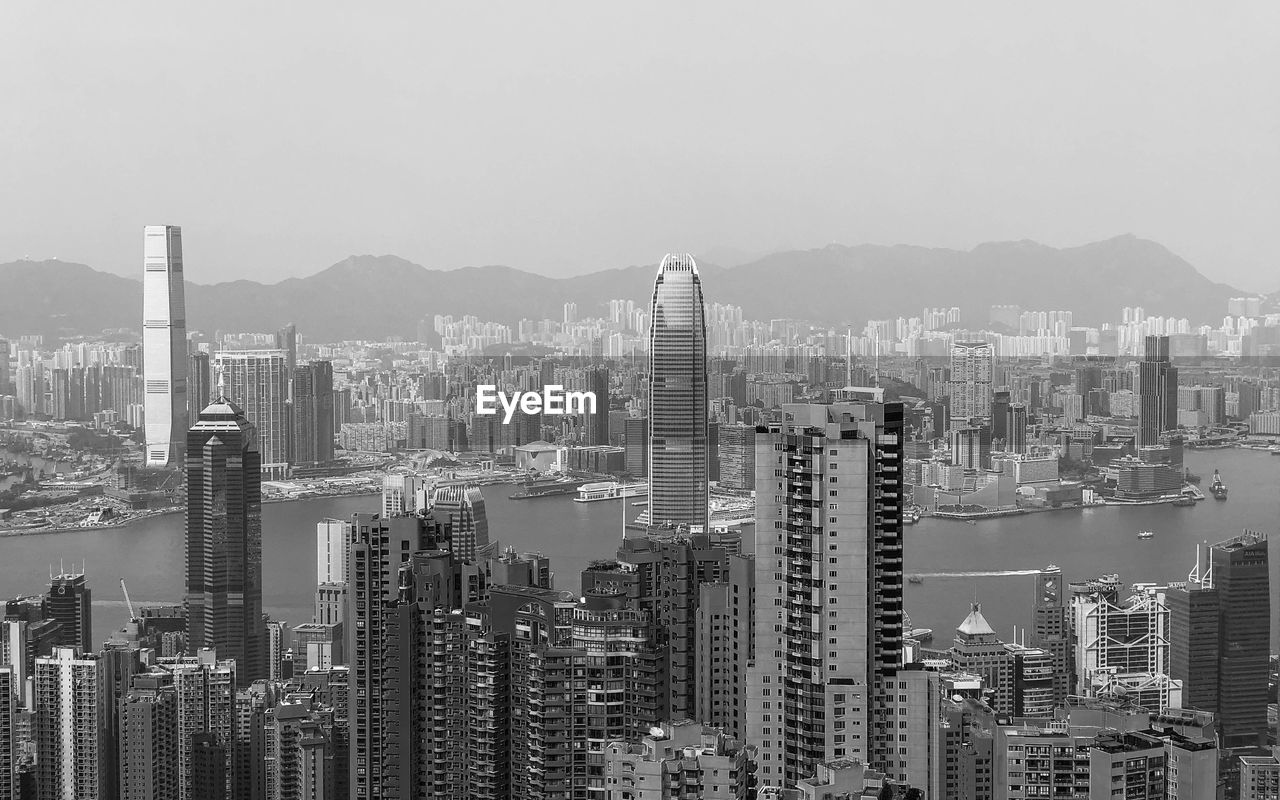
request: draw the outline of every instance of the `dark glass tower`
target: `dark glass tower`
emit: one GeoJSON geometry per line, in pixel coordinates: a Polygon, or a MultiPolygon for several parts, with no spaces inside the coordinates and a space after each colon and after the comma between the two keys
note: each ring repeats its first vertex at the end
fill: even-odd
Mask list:
{"type": "Polygon", "coordinates": [[[1262,534],[1247,531],[1239,537],[1208,547],[1208,565],[1203,567],[1198,559],[1184,589],[1171,589],[1168,595],[1172,635],[1170,645],[1170,675],[1184,682],[1184,706],[1215,713],[1221,748],[1259,748],[1267,743],[1270,616],[1271,612],[1267,538],[1262,534]]]}
{"type": "Polygon", "coordinates": [[[47,597],[47,613],[49,618],[57,621],[60,627],[57,644],[78,648],[81,653],[90,653],[94,651],[92,640],[92,606],[91,593],[84,574],[67,572],[53,577],[47,597]]]}
{"type": "Polygon", "coordinates": [[[292,399],[293,407],[291,444],[293,448],[290,461],[296,464],[318,464],[332,461],[334,456],[334,399],[332,363],[327,361],[319,361],[295,367],[292,373],[292,399]]]}
{"type": "Polygon", "coordinates": [[[215,648],[218,658],[235,660],[241,686],[266,677],[265,632],[262,616],[262,537],[260,460],[257,431],[238,407],[221,397],[204,409],[187,435],[186,606],[189,645],[192,649],[215,648]]]}
{"type": "Polygon", "coordinates": [[[1177,394],[1178,370],[1170,363],[1169,346],[1169,337],[1150,335],[1144,339],[1144,359],[1139,363],[1138,390],[1138,436],[1137,445],[1141,447],[1158,445],[1161,432],[1177,429],[1177,394]]]}
{"type": "Polygon", "coordinates": [[[706,528],[708,517],[707,419],[708,411],[705,320],[702,288],[695,261],[687,254],[669,254],[663,260],[657,274],[652,302],[649,350],[649,517],[652,524],[674,523],[706,528]]]}

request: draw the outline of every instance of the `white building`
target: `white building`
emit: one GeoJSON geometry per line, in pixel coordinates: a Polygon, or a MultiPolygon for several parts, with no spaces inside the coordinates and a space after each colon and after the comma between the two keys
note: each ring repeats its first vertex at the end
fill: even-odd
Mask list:
{"type": "Polygon", "coordinates": [[[180,466],[184,440],[188,426],[187,378],[188,369],[181,232],[178,226],[148,226],[144,229],[143,328],[143,359],[145,386],[144,428],[147,466],[180,466]]]}

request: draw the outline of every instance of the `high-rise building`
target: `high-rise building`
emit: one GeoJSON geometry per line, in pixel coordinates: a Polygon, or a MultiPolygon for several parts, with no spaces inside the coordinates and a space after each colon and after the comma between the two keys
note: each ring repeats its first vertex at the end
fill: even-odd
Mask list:
{"type": "Polygon", "coordinates": [[[746,695],[746,669],[752,653],[755,567],[753,556],[729,555],[726,579],[717,583],[702,583],[697,609],[696,634],[697,711],[694,718],[739,739],[745,735],[746,695]]]}
{"type": "Polygon", "coordinates": [[[188,394],[188,420],[195,420],[198,416],[200,411],[206,407],[214,397],[212,382],[213,378],[212,367],[209,354],[204,352],[196,352],[191,355],[189,365],[188,394]]]}
{"type": "Polygon", "coordinates": [[[1246,531],[1242,535],[1206,548],[1205,561],[1197,547],[1197,562],[1184,588],[1174,588],[1168,593],[1171,621],[1170,672],[1183,683],[1183,706],[1215,713],[1221,747],[1228,749],[1266,746],[1267,740],[1267,693],[1269,678],[1269,639],[1272,608],[1269,582],[1268,541],[1265,534],[1246,531]]]}
{"type": "Polygon", "coordinates": [[[237,663],[227,660],[220,660],[212,650],[202,649],[195,655],[159,659],[158,666],[172,681],[177,698],[177,740],[178,744],[177,777],[179,789],[177,800],[203,800],[207,798],[234,799],[233,762],[235,750],[237,713],[236,700],[237,663]]]}
{"type": "Polygon", "coordinates": [[[977,418],[989,418],[991,414],[993,374],[993,350],[991,344],[986,342],[956,342],[951,346],[950,363],[951,389],[951,417],[959,422],[977,418]]]}
{"type": "Polygon", "coordinates": [[[594,414],[587,414],[585,419],[586,435],[586,445],[609,445],[610,373],[607,367],[599,365],[586,370],[587,390],[593,393],[596,399],[596,410],[594,414]]]}
{"type": "Polygon", "coordinates": [[[399,703],[386,661],[395,652],[387,646],[383,608],[398,601],[400,591],[398,568],[416,552],[438,550],[447,547],[448,531],[432,519],[420,516],[382,517],[358,514],[353,517],[346,559],[347,581],[350,598],[344,623],[346,649],[351,667],[349,678],[351,702],[349,721],[351,750],[349,777],[352,798],[356,800],[383,800],[384,754],[391,737],[401,734],[384,724],[384,707],[389,709],[399,703]]]}
{"type": "Polygon", "coordinates": [[[1052,673],[1053,701],[1055,705],[1063,703],[1074,690],[1072,675],[1074,668],[1074,659],[1072,648],[1070,619],[1065,601],[1063,578],[1059,568],[1047,568],[1036,575],[1036,593],[1033,609],[1032,644],[1048,653],[1052,662],[1052,673]]]}
{"type": "Polygon", "coordinates": [[[121,800],[170,800],[179,797],[178,768],[180,757],[178,737],[178,708],[177,695],[171,676],[162,672],[134,676],[131,690],[125,696],[120,708],[119,789],[121,800]]]}
{"type": "Polygon", "coordinates": [[[1170,676],[1170,618],[1165,587],[1139,583],[1131,597],[1121,599],[1115,591],[1115,575],[1087,585],[1074,593],[1070,604],[1075,640],[1075,692],[1082,696],[1127,699],[1151,709],[1182,707],[1182,682],[1170,676]]]}
{"type": "Polygon", "coordinates": [[[450,533],[448,547],[459,560],[475,560],[492,554],[488,523],[484,498],[479,487],[474,484],[444,484],[436,487],[432,497],[432,508],[437,518],[449,525],[450,533]]]}
{"type": "Polygon", "coordinates": [[[1148,335],[1144,341],[1144,355],[1138,366],[1137,394],[1138,398],[1138,426],[1137,447],[1156,446],[1163,432],[1177,429],[1177,396],[1178,370],[1170,363],[1169,336],[1148,335]]]}
{"type": "Polygon", "coordinates": [[[297,330],[295,324],[291,323],[278,330],[275,334],[275,349],[282,351],[285,355],[287,370],[291,373],[297,365],[297,330]]]}
{"type": "Polygon", "coordinates": [[[215,649],[219,658],[236,660],[238,676],[245,685],[266,677],[265,647],[262,620],[262,539],[261,478],[257,433],[242,411],[225,398],[220,398],[203,410],[187,438],[186,596],[189,647],[215,649]]]}
{"type": "Polygon", "coordinates": [[[316,525],[317,561],[315,607],[313,622],[324,625],[342,623],[345,618],[347,598],[346,547],[351,531],[351,523],[343,520],[325,519],[316,525]]]}
{"type": "Polygon", "coordinates": [[[818,764],[840,759],[856,759],[897,776],[906,772],[906,758],[889,738],[886,700],[903,657],[902,472],[903,406],[899,403],[843,402],[830,405],[784,405],[781,421],[757,432],[756,466],[757,520],[754,657],[748,666],[747,740],[760,746],[759,785],[782,786],[814,774],[818,764]]]}
{"type": "Polygon", "coordinates": [[[755,486],[755,427],[741,424],[726,424],[719,427],[718,435],[719,475],[719,485],[724,488],[742,491],[753,490],[755,486]]]}
{"type": "Polygon", "coordinates": [[[19,710],[18,699],[21,689],[16,683],[16,672],[13,666],[0,663],[0,800],[20,800],[16,758],[18,751],[16,724],[16,716],[19,710]]]}
{"type": "Polygon", "coordinates": [[[313,709],[310,702],[285,702],[268,710],[265,724],[266,758],[266,800],[328,800],[336,797],[332,742],[329,735],[330,725],[326,725],[326,713],[313,709]]]}
{"type": "Polygon", "coordinates": [[[292,371],[292,432],[291,441],[293,449],[290,461],[296,464],[319,464],[332,461],[334,454],[334,400],[332,362],[318,361],[295,367],[292,371]]]}
{"type": "Polygon", "coordinates": [[[952,660],[958,670],[981,677],[986,701],[997,713],[1012,714],[1014,706],[1014,688],[1013,657],[981,613],[979,604],[973,603],[968,615],[957,628],[953,646],[950,651],[952,660]]]}
{"type": "Polygon", "coordinates": [[[648,471],[648,452],[649,440],[648,417],[628,417],[625,422],[624,431],[625,463],[626,472],[634,478],[642,478],[646,476],[648,471]]]}
{"type": "Polygon", "coordinates": [[[257,433],[259,460],[262,470],[279,471],[287,464],[290,449],[289,444],[288,405],[290,372],[287,367],[287,356],[283,350],[220,351],[214,359],[220,394],[240,408],[257,433]]]}
{"type": "Polygon", "coordinates": [[[697,619],[701,585],[725,580],[729,555],[740,550],[740,540],[736,534],[670,532],[664,531],[624,539],[619,547],[615,564],[589,568],[583,572],[583,589],[619,592],[634,601],[635,607],[646,614],[654,624],[653,639],[665,650],[669,693],[663,708],[663,717],[671,719],[696,719],[698,711],[697,619]]]}
{"type": "Polygon", "coordinates": [[[35,693],[36,786],[38,798],[99,798],[108,796],[107,768],[103,746],[106,704],[102,661],[90,655],[82,655],[73,647],[58,646],[49,656],[37,658],[35,664],[35,693]]]}
{"type": "Polygon", "coordinates": [[[145,421],[146,461],[149,466],[175,466],[181,464],[181,451],[188,422],[187,379],[188,360],[186,333],[181,229],[176,226],[147,226],[144,230],[144,282],[143,337],[145,388],[145,421]]]}
{"type": "Polygon", "coordinates": [[[59,623],[58,645],[78,648],[80,652],[87,653],[94,651],[92,640],[92,604],[91,593],[84,574],[67,572],[53,576],[45,601],[46,617],[59,623]]]}
{"type": "Polygon", "coordinates": [[[694,259],[687,254],[668,254],[658,269],[652,301],[649,352],[649,450],[648,454],[649,520],[658,524],[669,522],[706,529],[708,518],[707,426],[709,409],[703,289],[694,259]]]}

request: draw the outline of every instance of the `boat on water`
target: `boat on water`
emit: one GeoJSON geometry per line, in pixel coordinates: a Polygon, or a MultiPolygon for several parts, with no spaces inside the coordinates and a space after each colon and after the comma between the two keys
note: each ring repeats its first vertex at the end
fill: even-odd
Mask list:
{"type": "Polygon", "coordinates": [[[1155,534],[1151,531],[1142,531],[1137,534],[1139,539],[1143,539],[1144,540],[1153,538],[1155,534]]]}
{"type": "Polygon", "coordinates": [[[933,631],[929,628],[912,628],[907,631],[905,638],[917,641],[923,645],[931,644],[933,637],[933,631]]]}
{"type": "Polygon", "coordinates": [[[908,582],[914,584],[922,584],[924,580],[923,576],[917,574],[913,574],[908,576],[908,582]]]}
{"type": "Polygon", "coordinates": [[[1186,495],[1182,495],[1177,499],[1173,501],[1172,505],[1179,507],[1192,507],[1196,504],[1194,498],[1186,495]]]}
{"type": "Polygon", "coordinates": [[[574,502],[592,502],[613,500],[647,496],[649,487],[647,483],[641,483],[624,485],[617,482],[597,482],[585,484],[579,487],[574,502]]]}
{"type": "Polygon", "coordinates": [[[1209,488],[1210,492],[1216,500],[1223,501],[1227,499],[1228,493],[1228,489],[1222,480],[1219,471],[1215,469],[1212,482],[1209,488]]]}

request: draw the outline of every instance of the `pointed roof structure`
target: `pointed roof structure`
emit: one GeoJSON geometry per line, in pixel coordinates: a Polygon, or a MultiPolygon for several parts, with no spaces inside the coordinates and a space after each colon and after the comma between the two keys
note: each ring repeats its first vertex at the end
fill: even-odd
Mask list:
{"type": "Polygon", "coordinates": [[[980,604],[975,602],[971,604],[971,612],[957,628],[957,632],[968,637],[995,635],[994,631],[981,613],[980,604]]]}

